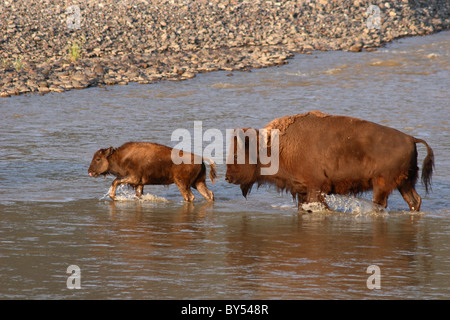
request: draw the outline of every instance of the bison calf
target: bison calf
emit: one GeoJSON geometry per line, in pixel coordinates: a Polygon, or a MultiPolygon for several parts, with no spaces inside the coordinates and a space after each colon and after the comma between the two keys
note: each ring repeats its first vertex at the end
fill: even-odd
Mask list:
{"type": "Polygon", "coordinates": [[[206,160],[210,163],[210,179],[213,184],[216,176],[215,164],[211,159],[202,158],[201,161],[193,161],[199,156],[186,152],[180,151],[180,155],[185,159],[184,163],[178,164],[174,164],[171,157],[173,148],[154,143],[138,142],[128,142],[116,149],[112,147],[98,150],[94,155],[91,163],[88,172],[91,177],[97,177],[101,175],[111,174],[117,177],[112,184],[110,195],[111,199],[115,199],[116,188],[121,184],[128,184],[136,189],[136,197],[142,197],[144,185],[167,185],[175,183],[186,201],[193,201],[195,197],[191,191],[191,187],[196,189],[208,200],[214,200],[213,192],[208,189],[205,183],[206,175],[206,167],[203,161],[206,160]]]}
{"type": "MultiPolygon", "coordinates": [[[[321,202],[326,205],[324,195],[331,194],[356,194],[373,189],[373,202],[386,207],[389,194],[397,188],[412,211],[419,211],[421,206],[421,198],[414,189],[418,173],[416,143],[423,143],[428,150],[422,166],[422,180],[428,193],[434,165],[433,151],[424,140],[418,139],[394,129],[363,120],[345,116],[333,116],[317,111],[307,113],[283,117],[271,121],[264,129],[268,131],[275,129],[279,131],[279,150],[271,150],[279,153],[279,167],[277,173],[270,175],[261,175],[261,169],[265,166],[261,164],[259,152],[257,161],[253,164],[246,160],[244,164],[227,163],[226,182],[240,185],[243,195],[247,196],[255,182],[259,185],[266,183],[273,184],[280,190],[286,190],[298,199],[299,209],[302,203],[321,202]]],[[[244,147],[247,154],[250,149],[250,139],[239,141],[240,137],[234,136],[234,150],[230,150],[232,155],[238,154],[238,146],[244,147]]],[[[268,143],[266,148],[271,149],[268,143]]]]}

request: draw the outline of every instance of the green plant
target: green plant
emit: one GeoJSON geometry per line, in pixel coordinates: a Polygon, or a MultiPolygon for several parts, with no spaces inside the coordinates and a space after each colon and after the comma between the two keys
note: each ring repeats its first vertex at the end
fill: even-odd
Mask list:
{"type": "Polygon", "coordinates": [[[7,67],[9,63],[8,59],[7,58],[3,58],[2,61],[2,68],[7,68],[7,67]]]}
{"type": "Polygon", "coordinates": [[[81,52],[82,46],[83,46],[85,41],[85,37],[84,36],[79,40],[74,40],[68,48],[69,56],[71,61],[74,62],[78,60],[81,56],[81,52]]]}
{"type": "Polygon", "coordinates": [[[17,72],[18,71],[19,71],[23,69],[24,65],[22,62],[22,58],[20,57],[16,57],[14,62],[13,65],[17,72]]]}

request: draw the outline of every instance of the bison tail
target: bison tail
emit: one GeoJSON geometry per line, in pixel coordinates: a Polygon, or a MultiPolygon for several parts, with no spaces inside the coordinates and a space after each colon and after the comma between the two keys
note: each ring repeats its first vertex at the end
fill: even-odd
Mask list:
{"type": "Polygon", "coordinates": [[[214,184],[214,181],[217,177],[216,166],[215,162],[211,159],[206,157],[202,158],[210,165],[210,174],[209,174],[211,182],[214,184]]]}
{"type": "Polygon", "coordinates": [[[431,190],[431,183],[432,175],[434,167],[434,154],[432,149],[431,148],[424,140],[415,138],[415,143],[421,143],[425,145],[427,149],[427,155],[424,160],[423,163],[421,180],[425,187],[427,194],[429,191],[429,187],[431,190]]]}

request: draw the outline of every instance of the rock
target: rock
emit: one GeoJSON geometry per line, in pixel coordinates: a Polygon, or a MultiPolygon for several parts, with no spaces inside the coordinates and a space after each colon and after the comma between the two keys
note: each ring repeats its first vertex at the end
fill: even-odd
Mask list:
{"type": "Polygon", "coordinates": [[[86,74],[79,72],[76,73],[71,76],[71,77],[73,80],[80,81],[88,81],[88,76],[87,78],[86,74]]]}
{"type": "Polygon", "coordinates": [[[63,72],[59,72],[55,73],[57,77],[58,76],[60,78],[68,78],[69,76],[69,72],[67,71],[61,71],[63,72]]]}
{"type": "Polygon", "coordinates": [[[63,87],[65,91],[68,91],[74,89],[74,88],[71,81],[69,82],[65,82],[61,85],[62,89],[63,87]]]}
{"type": "Polygon", "coordinates": [[[39,81],[37,84],[39,88],[48,88],[48,82],[46,81],[39,81]]]}
{"type": "Polygon", "coordinates": [[[184,72],[181,76],[182,78],[187,79],[191,79],[195,77],[195,73],[188,71],[184,72]]]}
{"type": "Polygon", "coordinates": [[[97,64],[97,65],[94,66],[93,71],[94,72],[99,75],[103,75],[104,74],[104,70],[102,66],[97,64]]]}
{"type": "Polygon", "coordinates": [[[58,92],[60,93],[65,91],[64,88],[58,85],[53,85],[52,83],[48,89],[52,92],[58,92]]]}
{"type": "Polygon", "coordinates": [[[358,52],[362,51],[362,47],[363,47],[362,43],[358,43],[360,42],[356,43],[349,47],[349,51],[354,52],[358,52]]]}
{"type": "Polygon", "coordinates": [[[7,93],[9,92],[3,91],[0,92],[0,97],[4,98],[9,97],[10,97],[10,94],[7,93]]]}
{"type": "Polygon", "coordinates": [[[132,79],[137,79],[139,77],[139,73],[137,72],[131,71],[126,73],[125,72],[125,76],[129,79],[133,81],[135,81],[132,79]]]}
{"type": "Polygon", "coordinates": [[[79,81],[74,79],[74,80],[71,81],[71,86],[76,89],[82,89],[86,87],[79,81]]]}
{"type": "Polygon", "coordinates": [[[29,87],[25,85],[19,85],[18,87],[17,85],[17,90],[18,90],[20,94],[27,93],[31,91],[29,87]]]}
{"type": "Polygon", "coordinates": [[[50,91],[51,90],[47,87],[39,87],[38,90],[40,92],[46,94],[44,93],[49,93],[50,91]]]}
{"type": "Polygon", "coordinates": [[[282,37],[278,35],[271,35],[273,36],[269,36],[266,41],[267,41],[268,44],[273,45],[279,44],[282,40],[282,37]]]}
{"type": "Polygon", "coordinates": [[[44,93],[53,90],[70,90],[74,84],[79,88],[105,84],[125,84],[131,81],[144,83],[165,79],[177,80],[194,78],[196,73],[223,70],[247,70],[286,63],[294,51],[309,54],[316,50],[346,50],[356,52],[380,46],[399,37],[427,34],[450,29],[448,15],[450,5],[449,1],[380,1],[376,3],[382,11],[383,31],[365,28],[369,0],[334,0],[276,1],[259,0],[245,1],[239,0],[203,1],[173,0],[155,1],[145,0],[123,1],[107,1],[87,0],[80,2],[82,18],[82,29],[67,29],[64,5],[44,6],[49,0],[9,0],[2,3],[1,15],[3,32],[0,36],[0,55],[5,66],[0,66],[0,93],[25,93],[27,89],[44,93]],[[78,55],[68,55],[69,48],[78,55]],[[11,64],[17,60],[16,68],[11,64]]]}
{"type": "Polygon", "coordinates": [[[113,85],[117,84],[117,80],[113,78],[108,78],[110,77],[104,79],[104,83],[107,85],[113,85]]]}
{"type": "Polygon", "coordinates": [[[30,80],[27,80],[26,84],[30,89],[34,91],[33,89],[37,89],[39,87],[37,82],[34,80],[28,79],[30,80]]]}

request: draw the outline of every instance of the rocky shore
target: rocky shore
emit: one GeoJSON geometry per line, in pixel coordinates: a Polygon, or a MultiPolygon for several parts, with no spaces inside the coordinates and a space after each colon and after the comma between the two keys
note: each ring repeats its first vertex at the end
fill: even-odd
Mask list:
{"type": "Polygon", "coordinates": [[[371,50],[400,37],[430,34],[450,28],[450,3],[446,0],[398,0],[390,1],[368,0],[301,0],[295,1],[243,0],[103,0],[57,1],[53,0],[8,0],[0,2],[0,97],[7,97],[20,94],[58,92],[95,86],[126,84],[130,82],[147,83],[163,80],[181,80],[193,78],[198,73],[220,70],[241,71],[283,64],[295,54],[307,54],[317,50],[343,50],[352,51],[371,50]]]}

